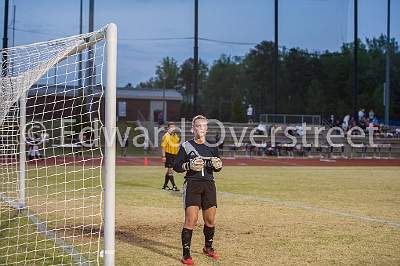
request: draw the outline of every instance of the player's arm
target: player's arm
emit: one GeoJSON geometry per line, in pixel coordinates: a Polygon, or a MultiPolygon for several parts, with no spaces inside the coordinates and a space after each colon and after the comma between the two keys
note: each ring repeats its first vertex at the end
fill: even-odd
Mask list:
{"type": "Polygon", "coordinates": [[[167,141],[167,135],[165,134],[162,139],[161,147],[162,155],[162,159],[164,163],[166,159],[166,154],[165,147],[167,143],[168,139],[167,141]]]}
{"type": "Polygon", "coordinates": [[[173,166],[174,171],[179,172],[177,173],[182,173],[188,170],[186,167],[187,162],[185,149],[184,149],[181,144],[179,151],[175,160],[174,167],[173,166]]]}
{"type": "Polygon", "coordinates": [[[197,171],[195,172],[201,171],[204,167],[204,160],[199,157],[194,158],[189,160],[188,156],[183,146],[181,145],[179,149],[178,155],[177,155],[173,169],[177,172],[180,173],[187,171],[197,171]]]}
{"type": "Polygon", "coordinates": [[[220,158],[219,154],[218,147],[214,147],[213,154],[213,156],[211,160],[213,167],[213,171],[218,172],[222,170],[222,160],[220,158]]]}

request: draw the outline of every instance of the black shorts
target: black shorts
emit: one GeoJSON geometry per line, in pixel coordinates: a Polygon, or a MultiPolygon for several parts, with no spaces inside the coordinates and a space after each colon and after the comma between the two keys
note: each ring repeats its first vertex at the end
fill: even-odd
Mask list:
{"type": "Polygon", "coordinates": [[[165,164],[165,168],[173,168],[175,162],[176,156],[176,155],[168,153],[165,154],[166,159],[165,164]]]}
{"type": "Polygon", "coordinates": [[[205,210],[213,206],[217,207],[216,187],[214,181],[206,181],[186,179],[184,183],[183,188],[183,204],[185,209],[190,206],[197,206],[202,209],[205,210]]]}

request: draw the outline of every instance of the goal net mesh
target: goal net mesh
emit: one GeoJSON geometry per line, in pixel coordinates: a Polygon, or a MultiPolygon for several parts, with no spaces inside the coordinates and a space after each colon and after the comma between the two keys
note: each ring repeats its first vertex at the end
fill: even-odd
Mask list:
{"type": "Polygon", "coordinates": [[[102,77],[105,46],[105,28],[95,32],[46,42],[10,48],[2,51],[2,70],[0,81],[0,265],[29,265],[100,264],[100,246],[102,227],[102,159],[101,138],[103,110],[103,82],[102,77]],[[26,118],[26,126],[21,125],[21,116],[26,118]],[[21,156],[26,156],[26,162],[20,163],[21,156]]]}

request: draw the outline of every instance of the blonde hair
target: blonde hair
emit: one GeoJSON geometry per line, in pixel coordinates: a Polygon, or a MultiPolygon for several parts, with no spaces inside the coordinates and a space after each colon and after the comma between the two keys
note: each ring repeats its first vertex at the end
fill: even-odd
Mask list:
{"type": "Polygon", "coordinates": [[[192,126],[194,126],[196,121],[199,120],[203,119],[201,120],[206,120],[208,119],[204,116],[202,115],[199,115],[195,116],[192,120],[192,126]]]}

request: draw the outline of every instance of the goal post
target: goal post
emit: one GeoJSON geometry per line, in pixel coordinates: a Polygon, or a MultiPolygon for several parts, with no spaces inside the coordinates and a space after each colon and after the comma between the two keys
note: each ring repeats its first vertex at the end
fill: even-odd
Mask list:
{"type": "Polygon", "coordinates": [[[20,106],[20,124],[19,147],[20,151],[19,162],[19,167],[18,190],[19,188],[18,207],[21,209],[25,207],[25,181],[26,159],[26,147],[25,140],[26,118],[26,92],[21,95],[19,102],[20,106]]]}
{"type": "Polygon", "coordinates": [[[105,118],[105,132],[108,136],[108,143],[106,143],[106,149],[104,177],[105,191],[104,214],[106,218],[104,228],[105,245],[104,249],[105,265],[114,265],[115,257],[115,179],[116,133],[116,89],[117,45],[117,29],[115,24],[110,24],[107,30],[107,62],[107,86],[106,95],[105,118]]]}
{"type": "Polygon", "coordinates": [[[0,265],[17,264],[29,264],[56,265],[75,264],[90,265],[95,264],[114,265],[115,257],[115,177],[116,125],[116,78],[117,56],[117,26],[111,23],[94,32],[55,40],[2,49],[2,74],[0,78],[0,255],[0,265]]]}

